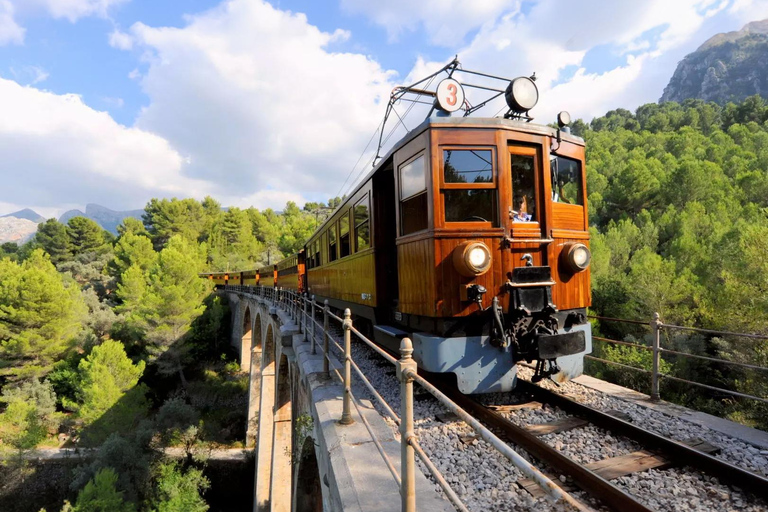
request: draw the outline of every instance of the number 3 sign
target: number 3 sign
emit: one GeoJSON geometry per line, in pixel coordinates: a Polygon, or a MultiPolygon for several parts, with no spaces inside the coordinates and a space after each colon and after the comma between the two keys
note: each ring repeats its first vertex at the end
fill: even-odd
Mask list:
{"type": "Polygon", "coordinates": [[[463,89],[460,83],[450,77],[441,81],[437,87],[436,96],[437,106],[441,109],[448,112],[454,112],[463,106],[465,98],[463,89]]]}

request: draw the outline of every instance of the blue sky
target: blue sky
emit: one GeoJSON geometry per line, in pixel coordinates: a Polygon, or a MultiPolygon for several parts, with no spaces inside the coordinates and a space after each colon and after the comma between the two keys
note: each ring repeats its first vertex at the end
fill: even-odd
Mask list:
{"type": "Polygon", "coordinates": [[[465,67],[510,77],[537,72],[542,100],[533,115],[547,123],[563,108],[586,120],[618,107],[631,109],[659,98],[677,62],[714,33],[740,29],[746,22],[768,17],[768,0],[695,0],[620,2],[545,0],[439,0],[372,2],[365,0],[285,0],[269,2],[262,0],[0,0],[0,145],[0,172],[5,186],[0,190],[0,214],[31,206],[47,216],[92,202],[119,209],[140,208],[152,197],[214,196],[227,205],[281,208],[287,201],[324,200],[337,193],[345,177],[362,173],[370,154],[354,165],[380,120],[391,88],[440,67],[457,53],[465,67]]]}

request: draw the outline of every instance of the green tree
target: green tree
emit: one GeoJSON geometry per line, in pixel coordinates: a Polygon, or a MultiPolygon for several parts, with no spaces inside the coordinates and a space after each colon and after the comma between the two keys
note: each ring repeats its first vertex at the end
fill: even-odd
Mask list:
{"type": "Polygon", "coordinates": [[[174,198],[170,200],[164,199],[153,199],[146,205],[143,220],[144,224],[152,239],[155,249],[161,250],[173,235],[180,235],[190,241],[197,241],[201,236],[205,223],[205,212],[201,204],[193,199],[185,199],[181,200],[174,198]]]}
{"type": "Polygon", "coordinates": [[[0,438],[6,444],[21,452],[32,449],[49,435],[55,433],[61,420],[61,415],[56,412],[56,396],[50,383],[34,379],[16,387],[8,387],[3,390],[2,402],[6,403],[6,409],[0,416],[0,438]]]}
{"type": "Polygon", "coordinates": [[[209,508],[202,495],[210,486],[209,480],[205,477],[200,469],[190,467],[184,471],[178,463],[168,462],[160,464],[156,470],[155,489],[151,505],[156,512],[206,512],[209,508]]]}
{"type": "Polygon", "coordinates": [[[145,272],[154,264],[156,257],[152,242],[145,236],[128,232],[119,238],[114,247],[114,257],[109,263],[108,268],[110,275],[118,279],[130,266],[135,265],[145,272]]]}
{"type": "Polygon", "coordinates": [[[105,231],[94,221],[85,217],[78,216],[70,219],[67,224],[67,232],[69,237],[72,250],[75,255],[98,250],[102,248],[106,244],[105,231]]]}
{"type": "Polygon", "coordinates": [[[99,424],[89,434],[92,440],[106,437],[111,431],[125,431],[146,415],[147,407],[145,399],[146,387],[137,383],[145,368],[145,363],[141,361],[135,364],[128,358],[122,344],[116,341],[108,340],[101,345],[94,347],[90,355],[79,363],[80,382],[78,416],[89,426],[100,420],[99,424]]]}
{"type": "Polygon", "coordinates": [[[39,243],[43,250],[49,254],[52,262],[56,264],[66,261],[72,258],[72,247],[70,238],[65,225],[52,218],[43,223],[38,226],[38,230],[35,236],[35,240],[39,243]]]}
{"type": "Polygon", "coordinates": [[[140,235],[144,236],[149,237],[149,234],[146,229],[142,221],[133,217],[125,217],[122,221],[117,227],[117,231],[119,238],[129,233],[136,235],[140,235]]]}
{"type": "Polygon", "coordinates": [[[95,475],[78,494],[76,503],[72,512],[134,512],[136,509],[132,503],[126,502],[123,498],[123,492],[119,491],[116,486],[118,479],[117,473],[111,468],[105,468],[98,471],[95,475]]]}
{"type": "Polygon", "coordinates": [[[76,284],[58,273],[48,257],[40,248],[25,261],[19,264],[6,260],[0,260],[0,365],[3,369],[0,373],[13,380],[42,376],[50,370],[54,361],[64,356],[74,345],[76,337],[82,328],[81,323],[86,313],[86,308],[76,284]]]}

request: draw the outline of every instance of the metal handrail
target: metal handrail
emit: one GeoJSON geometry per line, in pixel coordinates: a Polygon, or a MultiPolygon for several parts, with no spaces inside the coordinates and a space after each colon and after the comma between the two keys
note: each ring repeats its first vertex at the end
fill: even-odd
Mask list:
{"type": "Polygon", "coordinates": [[[768,339],[768,336],[681,326],[661,322],[659,314],[655,312],[653,320],[649,323],[632,320],[625,320],[608,317],[592,316],[588,317],[594,319],[645,325],[650,325],[652,332],[652,345],[650,346],[593,336],[593,339],[611,344],[627,346],[653,352],[653,367],[651,371],[585,354],[585,358],[601,362],[651,374],[651,399],[656,400],[660,399],[659,388],[659,378],[682,382],[710,390],[768,403],[768,398],[752,395],[705,384],[662,373],[659,369],[661,356],[665,354],[701,360],[761,371],[768,371],[768,367],[724,359],[668,349],[661,346],[661,331],[665,328],[720,335],[744,337],[754,339],[768,339]]]}

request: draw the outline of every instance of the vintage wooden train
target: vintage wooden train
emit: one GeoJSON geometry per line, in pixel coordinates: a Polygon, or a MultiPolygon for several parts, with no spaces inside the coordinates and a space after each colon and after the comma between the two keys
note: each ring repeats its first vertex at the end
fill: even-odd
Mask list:
{"type": "Polygon", "coordinates": [[[419,367],[432,372],[453,374],[462,393],[478,393],[509,390],[514,388],[518,361],[536,362],[535,379],[563,380],[581,374],[584,354],[591,351],[591,330],[585,314],[590,302],[590,257],[583,140],[567,132],[568,113],[559,114],[559,129],[532,123],[526,114],[539,95],[531,78],[513,79],[505,91],[510,110],[504,118],[449,117],[450,99],[434,94],[437,115],[431,115],[396,144],[306,242],[302,251],[272,266],[235,273],[204,274],[219,284],[274,286],[306,292],[338,309],[349,307],[357,318],[367,322],[378,343],[395,353],[403,336],[411,337],[419,367]]]}

